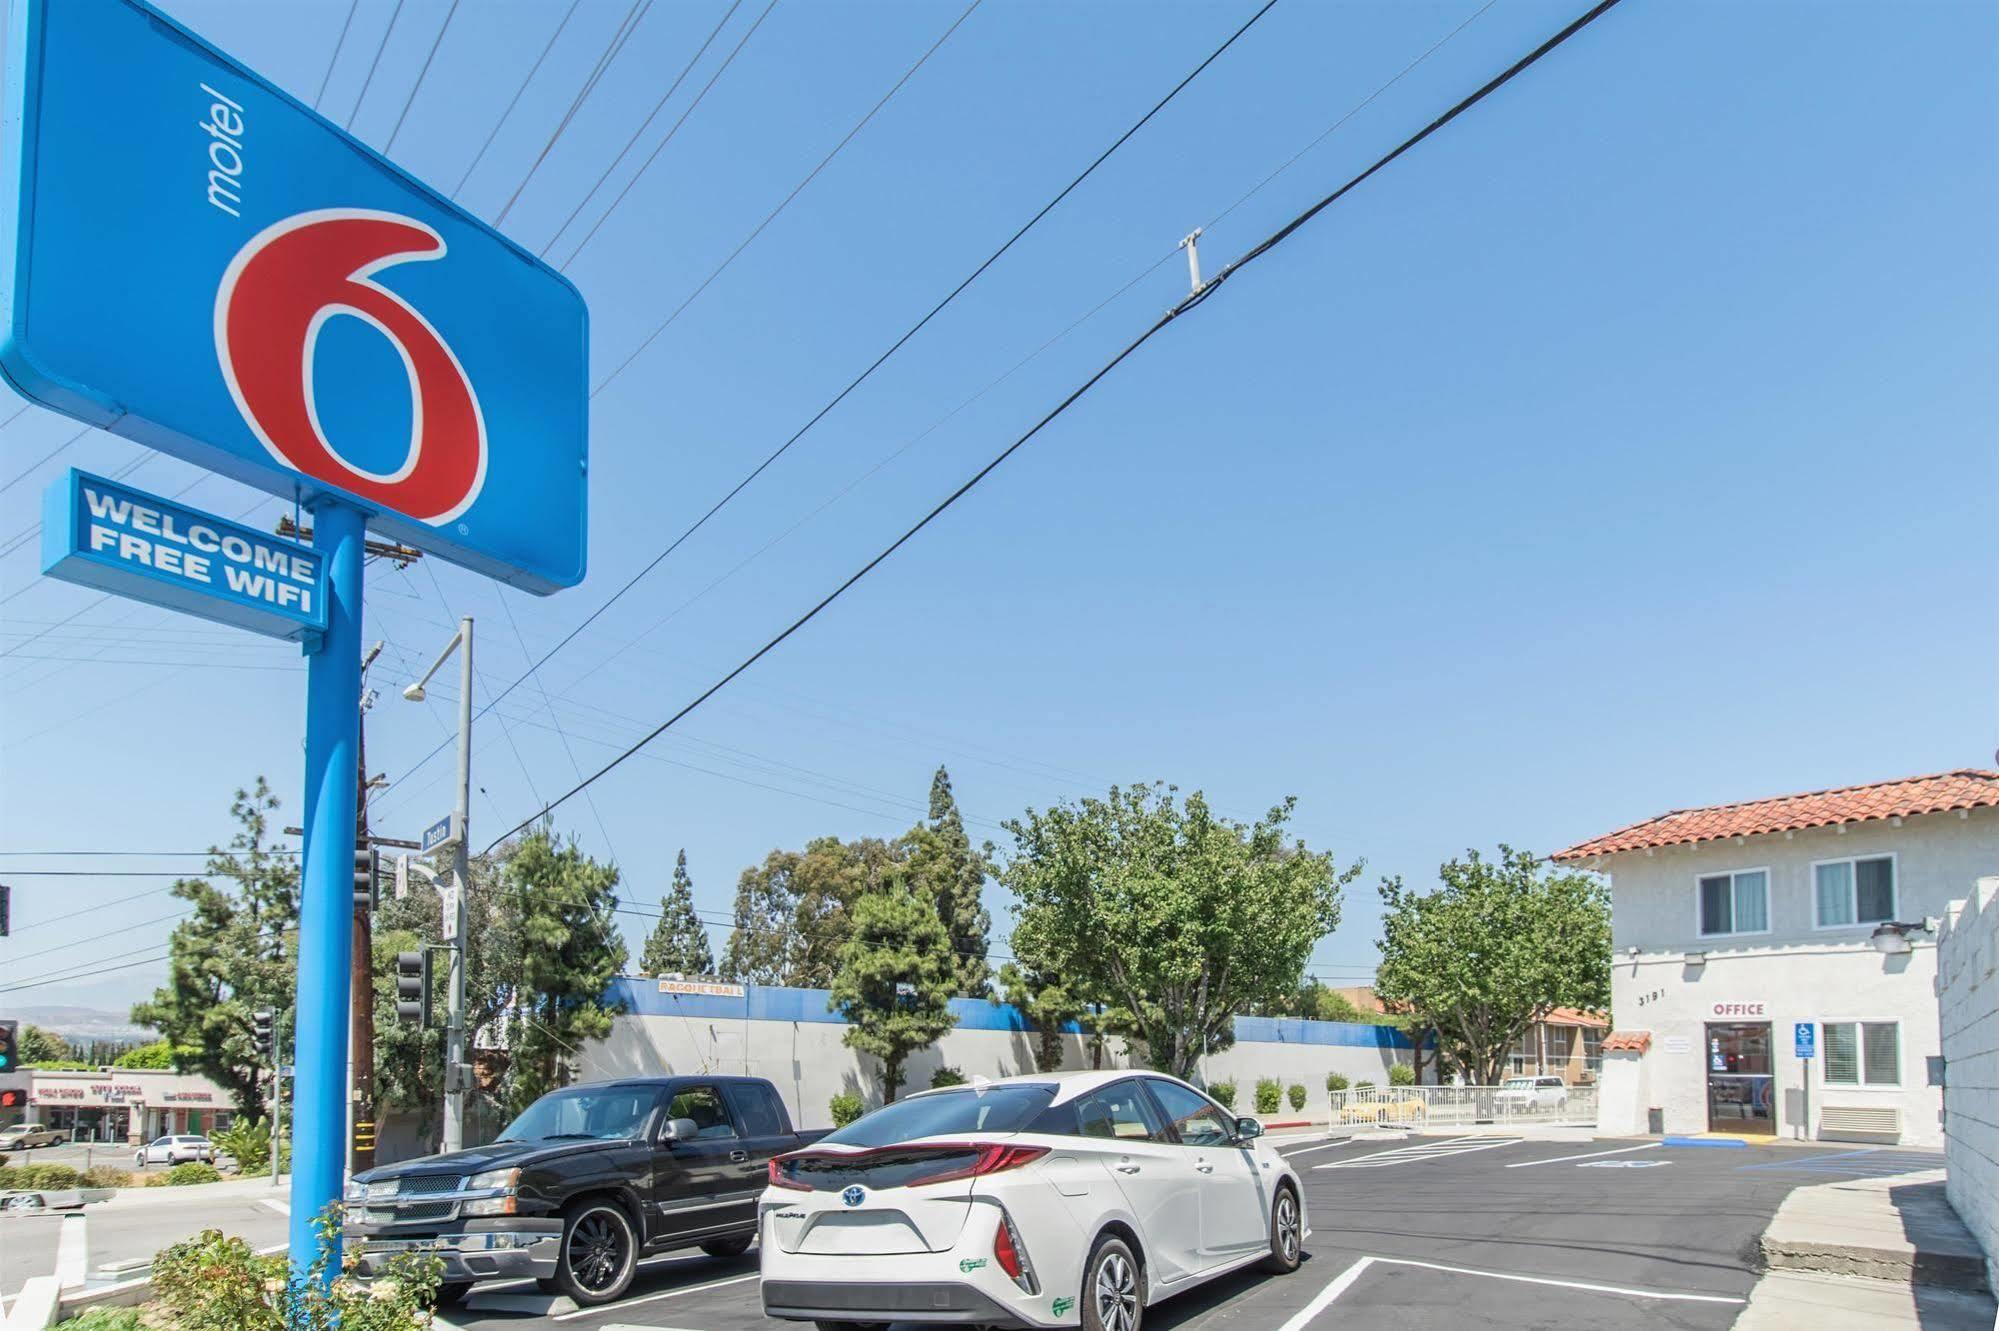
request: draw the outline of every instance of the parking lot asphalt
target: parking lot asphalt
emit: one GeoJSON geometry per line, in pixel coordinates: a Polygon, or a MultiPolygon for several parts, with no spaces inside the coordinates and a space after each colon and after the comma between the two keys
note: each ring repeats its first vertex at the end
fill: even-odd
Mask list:
{"type": "MultiPolygon", "coordinates": [[[[1288,1277],[1246,1272],[1222,1278],[1147,1311],[1146,1326],[1164,1331],[1299,1331],[1344,1328],[1658,1328],[1720,1331],[1734,1323],[1756,1282],[1755,1243],[1787,1192],[1800,1185],[1938,1167],[1939,1154],[1779,1144],[1732,1147],[1602,1139],[1587,1142],[1438,1136],[1395,1141],[1297,1142],[1281,1146],[1304,1178],[1312,1231],[1306,1263],[1288,1277]]],[[[786,1325],[760,1315],[755,1251],[733,1262],[673,1253],[642,1266],[629,1296],[615,1304],[587,1311],[537,1293],[532,1283],[487,1287],[463,1306],[441,1310],[450,1324],[472,1331],[620,1331],[624,1328],[671,1328],[675,1331],[770,1331],[786,1325]]]]}

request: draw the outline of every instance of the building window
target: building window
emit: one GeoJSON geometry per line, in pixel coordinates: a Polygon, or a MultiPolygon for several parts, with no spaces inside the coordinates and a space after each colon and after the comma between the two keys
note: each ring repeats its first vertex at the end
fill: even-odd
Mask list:
{"type": "Polygon", "coordinates": [[[1899,1024],[1892,1022],[1843,1022],[1823,1024],[1824,1062],[1823,1080],[1830,1085],[1899,1085],[1899,1024]]]}
{"type": "Polygon", "coordinates": [[[1762,933],[1769,930],[1767,870],[1758,869],[1701,877],[1698,882],[1699,933],[1703,936],[1762,933]]]}
{"type": "Polygon", "coordinates": [[[1819,929],[1891,921],[1896,915],[1895,861],[1891,855],[1816,863],[1813,867],[1816,924],[1819,929]]]}

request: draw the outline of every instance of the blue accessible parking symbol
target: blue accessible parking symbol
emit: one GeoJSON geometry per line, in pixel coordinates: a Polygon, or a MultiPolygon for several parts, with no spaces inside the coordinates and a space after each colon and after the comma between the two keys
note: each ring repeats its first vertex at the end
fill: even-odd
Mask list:
{"type": "Polygon", "coordinates": [[[1816,1041],[1817,1029],[1815,1023],[1805,1022],[1794,1023],[1794,1055],[1799,1059],[1813,1059],[1816,1054],[1816,1041]]]}

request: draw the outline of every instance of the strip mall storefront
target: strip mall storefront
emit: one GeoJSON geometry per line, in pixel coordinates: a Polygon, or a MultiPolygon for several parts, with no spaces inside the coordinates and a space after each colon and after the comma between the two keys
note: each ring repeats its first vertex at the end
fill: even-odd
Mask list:
{"type": "Polygon", "coordinates": [[[164,1071],[118,1069],[76,1072],[27,1069],[22,1075],[26,1081],[27,1114],[14,1116],[41,1122],[77,1141],[140,1144],[161,1136],[184,1133],[203,1134],[228,1126],[235,1113],[226,1091],[204,1077],[164,1071]]]}

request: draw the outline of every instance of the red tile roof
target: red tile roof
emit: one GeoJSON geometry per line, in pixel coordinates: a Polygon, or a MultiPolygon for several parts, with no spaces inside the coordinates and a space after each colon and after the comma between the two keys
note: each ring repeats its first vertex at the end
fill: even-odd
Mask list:
{"type": "Polygon", "coordinates": [[[1648,1051],[1652,1040],[1651,1032],[1647,1031],[1617,1031],[1606,1037],[1601,1046],[1603,1052],[1635,1051],[1642,1054],[1648,1051]]]}
{"type": "Polygon", "coordinates": [[[1999,807],[1999,771],[1964,769],[1957,771],[1669,813],[1572,846],[1550,857],[1557,862],[1579,861],[1641,849],[1983,807],[1999,807]]]}
{"type": "Polygon", "coordinates": [[[1552,1026],[1567,1026],[1593,1028],[1608,1028],[1608,1020],[1600,1014],[1581,1009],[1566,1007],[1559,1007],[1551,1010],[1545,1019],[1544,1024],[1552,1026]]]}

